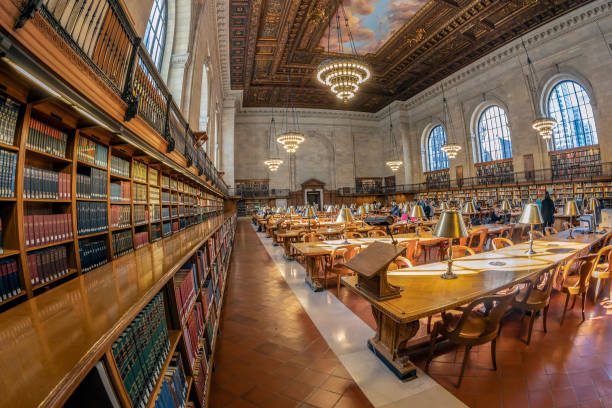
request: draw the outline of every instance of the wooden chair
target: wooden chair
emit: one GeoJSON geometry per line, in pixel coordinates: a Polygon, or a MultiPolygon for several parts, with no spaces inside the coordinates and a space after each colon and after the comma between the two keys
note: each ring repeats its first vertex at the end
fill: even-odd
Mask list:
{"type": "Polygon", "coordinates": [[[342,264],[347,262],[360,252],[361,246],[358,244],[351,244],[349,245],[345,245],[339,246],[333,249],[328,260],[327,260],[325,264],[324,287],[327,287],[328,274],[335,275],[337,279],[337,296],[339,297],[341,278],[342,275],[352,275],[354,272],[347,268],[341,265],[342,264]]]}
{"type": "Polygon", "coordinates": [[[555,234],[559,233],[558,232],[555,228],[548,226],[546,227],[545,228],[545,235],[548,236],[555,234]]]}
{"type": "Polygon", "coordinates": [[[569,230],[571,227],[570,223],[568,221],[564,221],[562,224],[562,228],[565,232],[565,230],[569,230]]]}
{"type": "Polygon", "coordinates": [[[360,233],[352,231],[348,231],[347,234],[347,238],[352,239],[350,238],[354,239],[359,238],[363,238],[363,235],[360,233]]]}
{"type": "Polygon", "coordinates": [[[533,239],[541,239],[545,238],[545,235],[540,231],[534,229],[533,234],[533,239]]]}
{"type": "Polygon", "coordinates": [[[561,263],[558,266],[551,268],[540,273],[535,280],[528,280],[526,285],[522,287],[517,295],[512,302],[512,307],[522,312],[522,320],[527,311],[531,312],[527,337],[526,344],[529,345],[535,320],[539,311],[542,311],[543,321],[543,327],[545,334],[547,331],[546,324],[547,314],[549,307],[551,291],[556,280],[558,273],[561,268],[561,263]]]}
{"type": "MultiPolygon", "coordinates": [[[[611,275],[612,277],[612,263],[610,262],[612,259],[612,246],[605,246],[598,251],[595,262],[593,270],[592,269],[591,279],[596,279],[596,285],[594,291],[594,296],[593,301],[596,302],[598,297],[602,281],[607,279],[612,282],[611,275]],[[605,263],[600,261],[605,258],[605,263]]],[[[610,300],[612,297],[612,283],[609,283],[610,287],[608,294],[610,300]]]]}
{"type": "Polygon", "coordinates": [[[324,240],[323,238],[324,237],[319,234],[315,232],[305,232],[301,237],[302,242],[316,242],[324,240]]]}
{"type": "Polygon", "coordinates": [[[424,254],[423,262],[426,263],[442,261],[445,258],[448,242],[447,238],[441,238],[435,240],[419,241],[417,247],[418,255],[424,254]]]}
{"type": "Polygon", "coordinates": [[[495,250],[514,245],[513,241],[507,238],[499,237],[498,238],[494,238],[492,241],[492,245],[495,250]]]}
{"type": "Polygon", "coordinates": [[[485,228],[481,228],[481,229],[471,232],[468,237],[468,241],[467,246],[474,250],[477,253],[483,252],[487,240],[488,230],[485,228]]]}
{"type": "Polygon", "coordinates": [[[413,267],[413,263],[408,259],[404,257],[400,256],[399,256],[392,262],[391,262],[388,268],[389,271],[396,270],[402,268],[409,268],[413,267]]]}
{"type": "Polygon", "coordinates": [[[471,248],[467,246],[459,245],[453,245],[452,250],[452,254],[453,258],[460,258],[469,255],[474,255],[475,251],[471,248]]]}
{"type": "Polygon", "coordinates": [[[465,352],[459,378],[456,387],[460,386],[470,351],[473,346],[481,345],[491,342],[491,356],[494,370],[496,370],[496,340],[501,330],[501,319],[518,291],[518,287],[506,293],[481,297],[473,301],[459,312],[442,313],[442,320],[436,322],[431,334],[429,355],[425,367],[427,372],[434,353],[437,337],[441,336],[452,343],[465,346],[465,352]],[[482,305],[488,306],[489,313],[485,316],[475,310],[482,305]]]}
{"type": "Polygon", "coordinates": [[[606,246],[610,245],[610,244],[612,240],[612,232],[608,232],[604,237],[602,241],[602,248],[606,246]]]}
{"type": "Polygon", "coordinates": [[[597,255],[595,254],[591,254],[586,256],[572,259],[564,266],[563,277],[561,285],[561,292],[567,294],[562,316],[559,324],[562,325],[566,314],[570,297],[575,296],[571,307],[573,309],[577,296],[580,295],[582,299],[581,305],[582,309],[582,321],[585,321],[585,314],[584,310],[585,306],[585,300],[589,285],[589,280],[597,255]],[[578,275],[570,275],[571,268],[576,263],[578,263],[578,275]]]}
{"type": "Polygon", "coordinates": [[[411,265],[416,265],[418,258],[420,255],[418,251],[420,246],[418,246],[419,240],[417,239],[410,239],[402,241],[397,244],[406,248],[404,256],[407,259],[413,264],[411,265]]]}
{"type": "Polygon", "coordinates": [[[423,232],[433,232],[432,228],[427,226],[421,226],[420,231],[423,232]]]}
{"type": "Polygon", "coordinates": [[[371,230],[367,232],[369,238],[383,237],[387,237],[387,233],[385,231],[379,230],[371,230]]]}

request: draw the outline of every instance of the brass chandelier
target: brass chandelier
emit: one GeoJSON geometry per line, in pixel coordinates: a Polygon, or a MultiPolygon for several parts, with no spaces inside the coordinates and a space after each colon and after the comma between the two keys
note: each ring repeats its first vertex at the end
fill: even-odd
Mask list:
{"type": "Polygon", "coordinates": [[[272,111],[272,117],[270,123],[269,131],[268,136],[268,150],[269,154],[268,159],[264,161],[264,165],[266,165],[270,171],[274,172],[278,170],[281,164],[283,164],[283,160],[279,158],[278,151],[278,147],[272,141],[276,133],[276,129],[274,115],[274,111],[272,111]]]}
{"type": "Polygon", "coordinates": [[[446,126],[447,138],[447,142],[441,146],[441,150],[445,152],[445,153],[449,159],[454,159],[462,148],[459,144],[450,140],[452,135],[454,131],[452,123],[452,117],[450,113],[444,91],[444,86],[442,83],[443,109],[443,115],[444,125],[446,126]]]}
{"type": "Polygon", "coordinates": [[[359,85],[367,81],[371,76],[369,68],[359,58],[350,29],[348,19],[342,1],[340,0],[340,6],[336,16],[336,32],[338,40],[338,56],[331,57],[330,43],[331,29],[331,17],[328,26],[328,45],[327,50],[328,58],[321,62],[317,69],[317,78],[319,82],[330,88],[331,92],[346,103],[355,96],[359,89],[359,85]],[[342,32],[340,21],[340,11],[343,16],[351,48],[352,55],[348,56],[344,56],[344,50],[342,32]]]}
{"type": "Polygon", "coordinates": [[[537,101],[537,83],[538,81],[536,72],[527,50],[524,40],[521,41],[526,54],[529,73],[529,77],[527,78],[527,82],[534,111],[536,117],[532,124],[532,128],[537,131],[540,136],[546,141],[551,140],[553,135],[554,129],[558,123],[553,117],[542,116],[538,114],[537,101]]]}
{"type": "Polygon", "coordinates": [[[390,104],[389,106],[389,139],[391,151],[391,159],[386,162],[386,165],[394,172],[398,170],[402,166],[403,162],[399,158],[399,149],[397,148],[397,144],[395,138],[393,134],[391,111],[390,104]]]}
{"type": "Polygon", "coordinates": [[[293,103],[293,93],[290,87],[290,75],[288,75],[287,81],[288,95],[285,108],[284,125],[285,132],[283,133],[276,139],[278,143],[282,145],[289,154],[292,154],[296,152],[300,144],[305,141],[305,137],[299,130],[298,115],[293,103]],[[293,130],[289,130],[289,111],[291,114],[291,119],[293,122],[293,130]]]}

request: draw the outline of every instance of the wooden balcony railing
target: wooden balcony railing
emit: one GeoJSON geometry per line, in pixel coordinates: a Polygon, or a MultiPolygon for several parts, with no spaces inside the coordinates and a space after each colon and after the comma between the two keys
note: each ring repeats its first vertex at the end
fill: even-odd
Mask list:
{"type": "Polygon", "coordinates": [[[31,0],[23,2],[21,14],[15,24],[15,29],[19,28],[38,11],[55,31],[110,89],[127,104],[124,121],[129,121],[137,116],[145,122],[160,136],[167,142],[167,154],[174,150],[184,156],[188,165],[196,167],[199,175],[203,175],[223,193],[228,194],[228,187],[222,179],[205,152],[194,148],[195,141],[188,123],[173,100],[172,96],[137,34],[119,0],[89,0],[85,1],[65,0],[48,0],[36,1],[31,0]]]}

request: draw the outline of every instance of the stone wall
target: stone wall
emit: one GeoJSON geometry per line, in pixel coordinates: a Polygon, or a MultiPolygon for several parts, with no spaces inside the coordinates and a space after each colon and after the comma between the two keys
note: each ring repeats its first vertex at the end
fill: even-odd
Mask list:
{"type": "MultiPolygon", "coordinates": [[[[301,129],[307,138],[296,154],[296,189],[305,179],[316,178],[325,182],[329,188],[353,187],[355,177],[381,177],[393,174],[384,164],[390,154],[388,139],[390,114],[392,118],[393,130],[405,165],[396,175],[396,184],[424,182],[423,156],[427,129],[442,122],[442,87],[448,100],[452,121],[450,133],[463,148],[455,160],[451,161],[451,178],[455,178],[456,166],[463,166],[463,177],[474,176],[475,126],[480,112],[491,104],[497,104],[506,110],[509,120],[515,171],[523,171],[523,155],[533,153],[535,169],[550,168],[546,145],[531,128],[534,114],[526,82],[527,68],[525,52],[519,39],[484,57],[406,101],[396,102],[374,114],[320,110],[299,110],[301,129]]],[[[591,98],[602,152],[602,161],[612,161],[612,136],[609,131],[612,125],[612,96],[612,1],[598,0],[535,30],[523,38],[537,72],[538,108],[542,110],[551,87],[558,80],[572,78],[585,86],[591,98]]],[[[271,178],[271,188],[288,188],[290,184],[287,155],[281,156],[285,161],[278,172],[269,174],[263,164],[267,154],[267,136],[271,109],[246,108],[236,112],[234,132],[234,171],[236,179],[252,179],[271,178]]],[[[281,121],[280,112],[275,109],[277,124],[281,121]]]]}

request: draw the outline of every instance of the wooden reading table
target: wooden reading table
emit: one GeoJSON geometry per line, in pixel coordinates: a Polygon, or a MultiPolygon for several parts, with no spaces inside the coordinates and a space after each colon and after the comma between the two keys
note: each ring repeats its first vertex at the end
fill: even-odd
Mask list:
{"type": "MultiPolygon", "coordinates": [[[[316,292],[321,291],[325,289],[318,274],[318,269],[317,258],[324,256],[329,256],[334,248],[344,245],[342,240],[311,242],[301,242],[291,243],[291,246],[305,258],[307,276],[305,280],[312,290],[316,292]]],[[[395,240],[399,242],[405,240],[418,238],[420,241],[428,241],[439,240],[439,238],[434,236],[429,232],[422,232],[420,237],[416,237],[414,233],[406,234],[394,235],[395,240]]],[[[360,244],[363,248],[375,241],[391,243],[391,238],[387,237],[380,237],[376,238],[362,238],[348,239],[349,244],[360,244]]]]}
{"type": "Polygon", "coordinates": [[[576,234],[576,240],[567,240],[567,233],[563,232],[534,242],[534,248],[537,253],[530,256],[526,255],[528,243],[523,243],[513,246],[456,259],[453,264],[453,270],[459,277],[453,280],[444,280],[439,276],[447,270],[447,262],[439,262],[391,271],[388,272],[388,283],[402,288],[400,297],[383,301],[378,301],[359,288],[357,276],[342,277],[342,283],[371,303],[377,327],[375,336],[368,340],[368,347],[401,379],[416,378],[416,368],[410,361],[410,354],[429,342],[429,336],[415,337],[420,327],[419,319],[466,304],[480,297],[511,287],[524,280],[533,278],[543,271],[565,261],[583,251],[588,252],[590,247],[604,237],[600,234],[576,234]]]}

